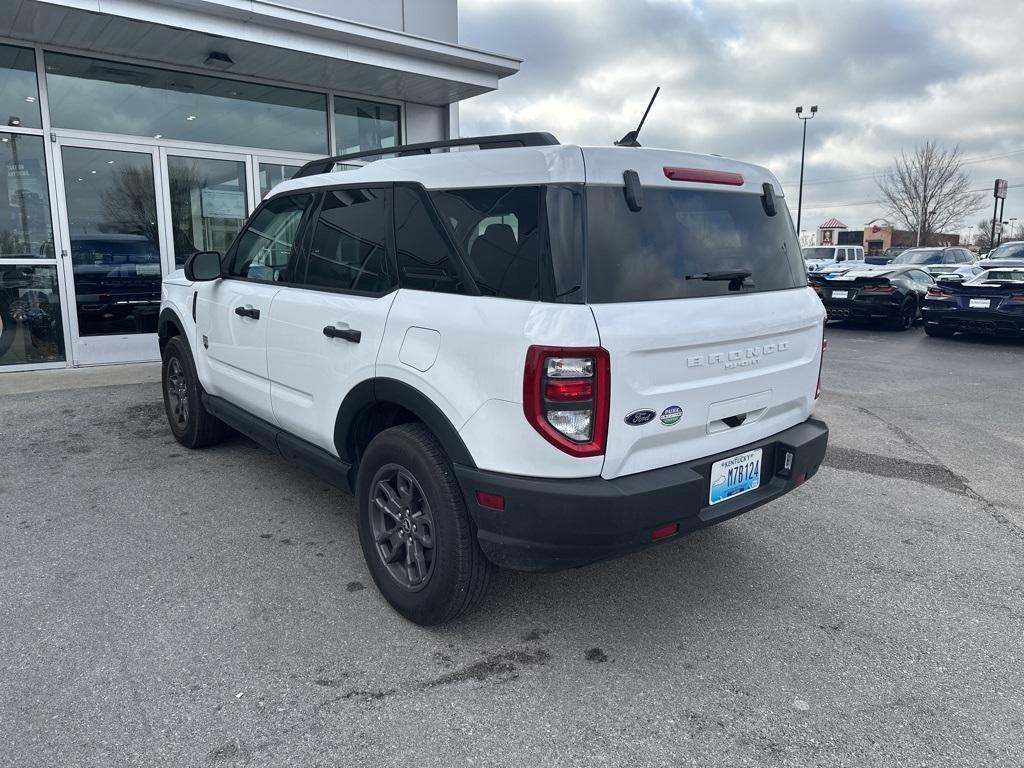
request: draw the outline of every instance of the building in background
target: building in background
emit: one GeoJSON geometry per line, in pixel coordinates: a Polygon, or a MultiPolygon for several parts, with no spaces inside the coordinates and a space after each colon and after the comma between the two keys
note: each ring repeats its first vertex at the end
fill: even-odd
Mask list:
{"type": "Polygon", "coordinates": [[[500,79],[518,72],[519,60],[458,46],[457,0],[258,0],[118,0],[5,0],[0,30],[0,371],[157,359],[156,327],[161,279],[197,250],[225,250],[250,212],[273,185],[291,176],[304,162],[322,156],[457,136],[459,101],[497,88],[500,79]]]}
{"type": "MultiPolygon", "coordinates": [[[[918,236],[916,232],[895,229],[891,223],[884,219],[875,219],[864,226],[863,233],[863,243],[866,255],[878,255],[891,247],[911,248],[917,246],[918,236]]],[[[952,246],[960,244],[960,234],[946,233],[936,233],[922,239],[921,246],[952,246]]]]}
{"type": "Polygon", "coordinates": [[[840,232],[847,230],[847,226],[836,218],[832,218],[822,223],[818,228],[817,245],[834,245],[838,243],[838,236],[840,232]]]}

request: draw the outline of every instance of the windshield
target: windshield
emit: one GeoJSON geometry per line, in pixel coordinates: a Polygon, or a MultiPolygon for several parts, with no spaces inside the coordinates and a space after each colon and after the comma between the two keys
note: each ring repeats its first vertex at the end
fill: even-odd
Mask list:
{"type": "Polygon", "coordinates": [[[825,260],[834,260],[836,248],[830,247],[809,247],[802,249],[802,254],[804,259],[825,260]]]}
{"type": "Polygon", "coordinates": [[[1001,245],[992,251],[988,257],[989,259],[1012,258],[1024,258],[1024,242],[1017,242],[1015,243],[1009,243],[1001,245]]]}
{"type": "Polygon", "coordinates": [[[899,255],[893,260],[892,264],[925,264],[934,263],[941,259],[942,249],[914,249],[905,251],[899,255]]]}
{"type": "Polygon", "coordinates": [[[586,187],[588,301],[593,303],[626,302],[726,295],[806,287],[806,275],[790,216],[781,198],[777,198],[777,215],[768,217],[759,194],[681,189],[645,188],[643,207],[638,213],[629,210],[622,187],[586,187]],[[748,270],[750,275],[736,291],[730,291],[730,280],[706,280],[701,276],[728,270],[748,270]]]}

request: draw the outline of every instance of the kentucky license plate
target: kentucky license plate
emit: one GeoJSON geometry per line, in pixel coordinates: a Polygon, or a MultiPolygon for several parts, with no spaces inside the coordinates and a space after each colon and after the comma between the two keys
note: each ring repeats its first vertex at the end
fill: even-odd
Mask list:
{"type": "Polygon", "coordinates": [[[834,299],[847,299],[849,294],[848,290],[833,290],[830,296],[834,299]]]}
{"type": "Polygon", "coordinates": [[[713,505],[758,488],[760,484],[761,474],[762,449],[757,449],[749,452],[716,462],[712,465],[710,477],[710,494],[709,503],[713,505]]]}
{"type": "Polygon", "coordinates": [[[983,308],[985,309],[990,308],[991,299],[969,299],[969,308],[983,308]]]}

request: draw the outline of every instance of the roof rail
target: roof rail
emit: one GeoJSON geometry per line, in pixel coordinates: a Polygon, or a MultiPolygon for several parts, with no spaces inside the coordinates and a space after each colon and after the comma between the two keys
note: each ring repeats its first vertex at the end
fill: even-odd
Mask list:
{"type": "Polygon", "coordinates": [[[522,133],[460,138],[404,145],[388,148],[375,149],[323,158],[308,162],[292,177],[295,178],[331,172],[337,164],[355,160],[378,158],[383,155],[399,157],[430,154],[437,150],[467,146],[476,146],[479,150],[490,149],[558,145],[559,141],[551,134],[546,132],[528,132],[522,133]]]}

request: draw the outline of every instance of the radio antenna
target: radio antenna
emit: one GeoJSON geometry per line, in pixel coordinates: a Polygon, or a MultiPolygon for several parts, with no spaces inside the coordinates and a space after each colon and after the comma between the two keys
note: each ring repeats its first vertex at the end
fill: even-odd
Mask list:
{"type": "Polygon", "coordinates": [[[640,147],[638,140],[638,136],[650,111],[652,106],[660,91],[660,85],[655,90],[649,103],[638,126],[635,130],[629,132],[619,140],[614,142],[615,146],[634,147],[640,147]]]}

